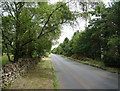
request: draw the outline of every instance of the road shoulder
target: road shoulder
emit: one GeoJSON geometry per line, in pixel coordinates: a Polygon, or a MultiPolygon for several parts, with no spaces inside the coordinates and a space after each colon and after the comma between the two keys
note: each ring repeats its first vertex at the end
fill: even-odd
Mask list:
{"type": "Polygon", "coordinates": [[[23,75],[18,77],[15,81],[15,82],[11,84],[11,86],[7,89],[56,89],[56,85],[53,84],[55,84],[54,80],[55,74],[53,74],[53,65],[51,61],[51,58],[43,58],[42,61],[41,61],[34,67],[29,70],[27,70],[29,71],[23,74],[23,75]]]}

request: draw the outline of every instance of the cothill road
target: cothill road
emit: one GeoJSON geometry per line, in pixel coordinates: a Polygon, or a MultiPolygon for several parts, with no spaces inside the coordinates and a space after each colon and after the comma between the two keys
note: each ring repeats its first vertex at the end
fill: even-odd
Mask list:
{"type": "Polygon", "coordinates": [[[53,64],[57,78],[58,82],[59,89],[117,89],[119,88],[118,83],[119,82],[118,79],[118,75],[102,70],[94,67],[92,67],[88,65],[82,64],[62,57],[54,54],[51,54],[53,64]]]}

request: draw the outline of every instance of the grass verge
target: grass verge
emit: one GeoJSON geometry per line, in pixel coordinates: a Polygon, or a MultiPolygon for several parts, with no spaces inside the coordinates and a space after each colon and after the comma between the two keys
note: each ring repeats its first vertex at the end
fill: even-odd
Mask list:
{"type": "Polygon", "coordinates": [[[84,64],[89,65],[94,67],[99,68],[103,70],[105,70],[116,74],[120,75],[120,68],[106,67],[102,61],[90,60],[92,61],[83,61],[76,59],[70,58],[72,57],[68,57],[61,55],[59,55],[65,58],[67,58],[74,61],[84,64]]]}
{"type": "Polygon", "coordinates": [[[56,76],[55,71],[52,63],[52,67],[53,79],[53,84],[56,91],[58,91],[58,85],[56,76]]]}
{"type": "Polygon", "coordinates": [[[37,65],[34,66],[36,67],[33,67],[26,72],[25,71],[24,75],[21,76],[16,79],[8,89],[53,89],[57,90],[58,88],[56,77],[52,62],[50,62],[52,61],[47,59],[45,60],[40,61],[37,65]]]}

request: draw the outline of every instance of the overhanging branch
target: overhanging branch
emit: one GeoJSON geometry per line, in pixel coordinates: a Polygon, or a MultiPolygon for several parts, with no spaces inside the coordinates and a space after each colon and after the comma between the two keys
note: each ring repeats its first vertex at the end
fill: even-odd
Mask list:
{"type": "MultiPolygon", "coordinates": [[[[48,23],[50,19],[54,12],[58,10],[59,8],[63,6],[63,4],[61,5],[54,10],[48,17],[48,18],[43,27],[40,34],[39,33],[38,40],[42,34],[44,29],[48,23]]],[[[68,3],[68,2],[67,1],[67,3],[68,3]]]]}
{"type": "MultiPolygon", "coordinates": [[[[44,36],[43,32],[50,19],[54,12],[58,10],[59,8],[63,6],[63,4],[61,5],[54,10],[52,12],[48,17],[48,18],[43,27],[38,37],[37,38],[38,40],[43,33],[44,36]]],[[[37,41],[33,39],[30,39],[30,40],[23,44],[22,43],[22,47],[33,41],[37,41]]],[[[70,2],[66,2],[66,4],[68,3],[70,2]]],[[[50,32],[51,32],[51,31],[50,30],[50,32]]]]}

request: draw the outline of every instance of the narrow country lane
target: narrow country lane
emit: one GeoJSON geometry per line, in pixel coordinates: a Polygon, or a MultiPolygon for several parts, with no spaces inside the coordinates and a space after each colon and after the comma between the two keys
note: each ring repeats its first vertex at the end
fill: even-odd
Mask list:
{"type": "Polygon", "coordinates": [[[97,68],[86,65],[79,63],[73,61],[62,57],[54,54],[51,54],[52,60],[55,70],[58,81],[59,88],[62,89],[118,89],[118,76],[114,74],[97,68]]]}

